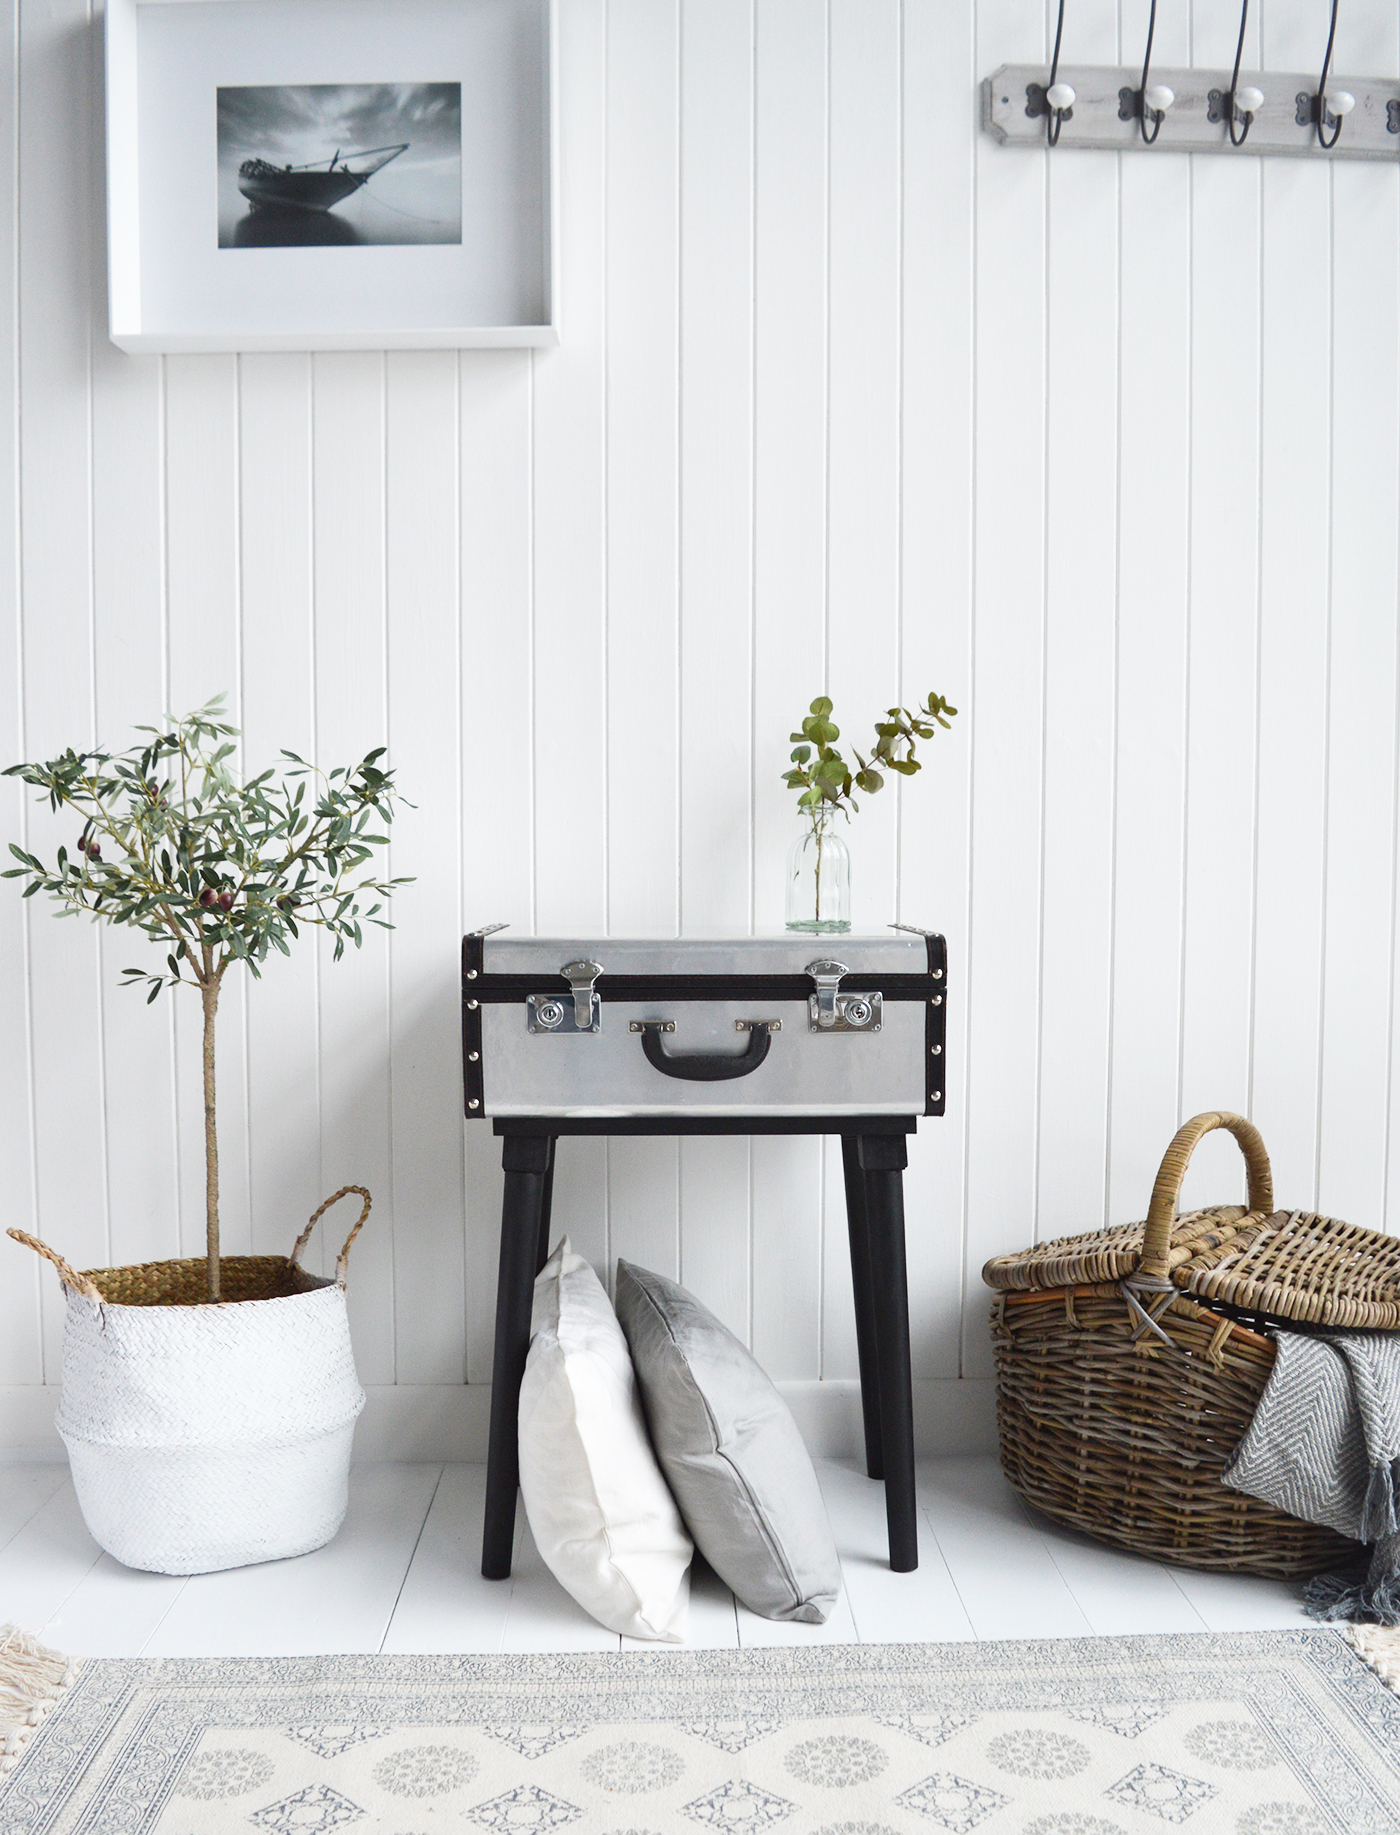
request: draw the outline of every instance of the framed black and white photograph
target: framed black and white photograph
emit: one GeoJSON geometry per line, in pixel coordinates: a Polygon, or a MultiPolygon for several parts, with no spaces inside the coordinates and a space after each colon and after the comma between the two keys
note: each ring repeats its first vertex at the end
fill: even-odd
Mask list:
{"type": "Polygon", "coordinates": [[[461,242],[461,83],[416,83],[229,86],[217,90],[219,217],[219,248],[394,245],[461,242]]]}
{"type": "Polygon", "coordinates": [[[183,351],[541,345],[557,342],[551,0],[110,0],[107,17],[110,336],[123,349],[183,351]]]}

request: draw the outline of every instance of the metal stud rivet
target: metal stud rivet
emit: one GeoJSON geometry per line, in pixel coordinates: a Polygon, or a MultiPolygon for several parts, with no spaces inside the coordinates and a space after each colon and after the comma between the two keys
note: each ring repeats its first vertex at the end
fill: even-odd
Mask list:
{"type": "Polygon", "coordinates": [[[479,1061],[480,1056],[479,1052],[474,1051],[469,1054],[469,1061],[474,1063],[479,1061]]]}
{"type": "Polygon", "coordinates": [[[934,995],[931,1000],[931,1004],[936,1007],[941,1006],[943,1002],[941,995],[934,995]]]}
{"type": "Polygon", "coordinates": [[[940,1044],[936,1044],[931,1047],[931,1055],[937,1056],[941,1054],[943,1048],[940,1044]]]}
{"type": "Polygon", "coordinates": [[[478,1099],[469,1099],[468,1108],[475,1109],[479,1108],[480,1104],[478,1099]]]}
{"type": "Polygon", "coordinates": [[[478,975],[478,971],[475,969],[468,969],[466,973],[468,979],[475,979],[478,975]]]}
{"type": "Polygon", "coordinates": [[[931,1100],[938,1101],[942,1100],[942,1091],[933,1091],[931,1100]]]}
{"type": "Polygon", "coordinates": [[[466,1004],[469,1010],[473,1011],[478,1010],[479,1002],[475,1000],[469,1000],[466,1004]]]}
{"type": "Polygon", "coordinates": [[[941,968],[933,970],[933,978],[938,979],[942,978],[943,974],[943,970],[941,968]]]}

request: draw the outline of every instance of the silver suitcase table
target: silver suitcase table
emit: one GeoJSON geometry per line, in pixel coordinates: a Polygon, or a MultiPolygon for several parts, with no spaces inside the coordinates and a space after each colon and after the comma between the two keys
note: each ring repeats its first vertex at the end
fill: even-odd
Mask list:
{"type": "Polygon", "coordinates": [[[504,937],[494,925],[463,938],[462,973],[464,1100],[468,1120],[490,1120],[503,1142],[504,1183],[482,1571],[490,1579],[510,1574],[518,1477],[517,1413],[528,1345],[533,1283],[547,1256],[556,1143],[561,1135],[824,1133],[842,1136],[867,1469],[885,1482],[891,1567],[906,1572],[918,1566],[902,1174],[919,1116],[945,1112],[946,950],[943,937],[901,926],[879,936],[783,936],[716,940],[545,939],[504,937]]]}

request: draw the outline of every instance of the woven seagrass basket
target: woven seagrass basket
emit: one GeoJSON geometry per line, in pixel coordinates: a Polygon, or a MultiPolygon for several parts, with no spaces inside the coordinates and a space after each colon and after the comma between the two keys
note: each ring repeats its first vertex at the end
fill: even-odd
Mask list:
{"type": "Polygon", "coordinates": [[[16,1229],[7,1233],[54,1264],[64,1284],[66,1301],[62,1398],[55,1425],[68,1450],[73,1483],[86,1525],[99,1546],[129,1567],[170,1574],[204,1573],[306,1553],[331,1539],[345,1516],[354,1426],[365,1400],[354,1366],[345,1294],[348,1254],[370,1211],[370,1193],[354,1185],[340,1190],[317,1211],[288,1256],[233,1256],[220,1258],[220,1301],[209,1303],[206,1259],[184,1259],[80,1272],[46,1244],[16,1229]],[[316,1222],[333,1203],[354,1192],[364,1203],[330,1280],[309,1274],[299,1263],[316,1222]]]}
{"type": "Polygon", "coordinates": [[[999,1292],[992,1311],[1002,1466],[1011,1485],[1033,1507],[1102,1541],[1179,1565],[1278,1576],[1310,1575],[1355,1555],[1356,1545],[1223,1485],[1220,1476],[1249,1424],[1275,1361],[1271,1328],[1400,1328],[1400,1240],[1310,1213],[1275,1211],[1269,1158],[1257,1129],[1240,1115],[1213,1112],[1196,1116],[1178,1131],[1159,1168],[1146,1222],[1053,1241],[987,1262],[982,1278],[999,1292]],[[1248,1206],[1218,1206],[1177,1217],[1177,1198],[1190,1156],[1205,1133],[1228,1128],[1242,1148],[1248,1172],[1248,1206]]]}

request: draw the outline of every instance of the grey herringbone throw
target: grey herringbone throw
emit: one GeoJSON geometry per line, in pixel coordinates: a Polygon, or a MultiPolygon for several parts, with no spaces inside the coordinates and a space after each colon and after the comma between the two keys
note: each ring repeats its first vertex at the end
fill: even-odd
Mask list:
{"type": "Polygon", "coordinates": [[[1318,1576],[1305,1589],[1305,1603],[1315,1618],[1400,1624],[1400,1517],[1397,1513],[1397,1489],[1400,1485],[1400,1334],[1354,1332],[1317,1336],[1278,1331],[1276,1361],[1250,1427],[1222,1476],[1224,1484],[1259,1498],[1300,1519],[1330,1527],[1342,1535],[1373,1546],[1369,1566],[1348,1574],[1318,1576]]]}

